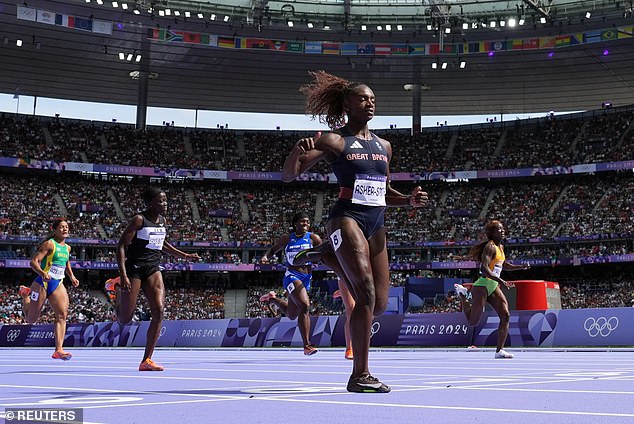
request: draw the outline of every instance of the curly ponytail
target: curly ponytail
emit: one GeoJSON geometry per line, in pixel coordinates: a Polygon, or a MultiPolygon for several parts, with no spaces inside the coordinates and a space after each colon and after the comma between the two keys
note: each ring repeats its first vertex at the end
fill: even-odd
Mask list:
{"type": "Polygon", "coordinates": [[[321,70],[314,72],[308,72],[313,79],[312,83],[300,87],[300,91],[306,96],[306,111],[314,117],[319,117],[319,122],[327,125],[333,130],[344,126],[346,122],[345,117],[344,103],[346,95],[355,88],[364,84],[349,81],[321,70]]]}

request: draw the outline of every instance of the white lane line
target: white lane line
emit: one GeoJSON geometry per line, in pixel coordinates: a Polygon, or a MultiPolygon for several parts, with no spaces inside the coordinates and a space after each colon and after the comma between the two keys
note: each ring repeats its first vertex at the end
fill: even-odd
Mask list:
{"type": "Polygon", "coordinates": [[[384,403],[364,402],[342,401],[317,400],[313,399],[298,399],[275,397],[266,398],[258,397],[258,400],[271,400],[277,402],[283,401],[288,402],[298,402],[337,405],[368,406],[374,406],[382,408],[386,407],[390,407],[408,409],[435,409],[446,410],[469,411],[505,412],[535,414],[558,415],[576,415],[587,416],[610,417],[634,417],[634,413],[589,412],[579,411],[545,410],[502,408],[470,407],[461,407],[442,405],[418,405],[404,404],[384,403]]]}

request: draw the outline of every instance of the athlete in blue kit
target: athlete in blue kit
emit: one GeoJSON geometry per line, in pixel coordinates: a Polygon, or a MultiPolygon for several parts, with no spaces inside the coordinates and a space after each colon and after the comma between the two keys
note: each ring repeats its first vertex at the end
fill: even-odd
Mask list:
{"type": "Polygon", "coordinates": [[[284,248],[284,263],[287,268],[283,280],[283,285],[288,294],[288,301],[277,298],[274,290],[260,298],[261,302],[274,303],[288,318],[293,319],[297,318],[299,331],[303,342],[305,355],[312,355],[318,352],[317,348],[310,343],[310,319],[309,315],[310,301],[308,294],[312,277],[312,264],[293,265],[295,255],[299,252],[317,245],[321,244],[321,239],[317,234],[310,232],[310,219],[306,212],[298,212],[292,219],[294,230],[281,236],[265,253],[261,259],[261,263],[268,263],[270,256],[284,248]]]}
{"type": "Polygon", "coordinates": [[[288,183],[323,159],[330,164],[340,187],[339,197],[330,211],[327,227],[330,240],[339,263],[349,283],[355,302],[350,318],[350,330],[354,354],[353,370],[347,385],[347,390],[353,392],[385,393],[390,391],[389,387],[370,374],[368,366],[368,357],[373,316],[382,314],[387,305],[389,286],[389,267],[384,216],[386,206],[404,206],[421,207],[427,205],[428,195],[419,187],[415,187],[409,196],[392,189],[389,183],[389,163],[392,156],[392,149],[389,142],[378,137],[369,130],[368,123],[375,115],[375,95],[367,85],[348,81],[321,71],[311,73],[314,82],[301,88],[307,99],[307,111],[334,130],[328,134],[298,140],[284,164],[283,180],[288,183]]]}
{"type": "Polygon", "coordinates": [[[155,187],[149,187],[142,193],[142,199],[147,207],[145,211],[134,216],[123,233],[118,244],[117,255],[120,277],[120,292],[117,296],[117,319],[122,325],[130,322],[133,317],[139,293],[142,289],[148,301],[151,311],[151,320],[147,333],[147,340],[143,359],[139,367],[139,371],[163,371],[163,367],[153,362],[151,358],[158,338],[164,315],[165,288],[159,266],[162,252],[187,260],[200,260],[199,254],[190,254],[180,251],[165,240],[167,233],[165,226],[166,221],[164,215],[167,211],[167,197],[163,191],[155,187]]]}

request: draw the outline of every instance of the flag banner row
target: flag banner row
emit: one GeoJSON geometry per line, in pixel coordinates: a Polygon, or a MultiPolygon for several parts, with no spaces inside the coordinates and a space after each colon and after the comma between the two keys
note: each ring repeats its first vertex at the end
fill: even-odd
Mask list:
{"type": "Polygon", "coordinates": [[[168,29],[148,28],[147,38],[158,42],[195,44],[226,49],[240,49],[261,50],[309,54],[349,56],[414,56],[459,55],[507,51],[547,49],[555,49],[572,46],[623,39],[632,38],[633,25],[601,30],[594,30],[581,33],[541,37],[453,43],[445,43],[441,45],[437,43],[362,43],[319,41],[297,41],[214,35],[168,29]]]}
{"type": "Polygon", "coordinates": [[[101,34],[112,35],[113,26],[112,22],[76,16],[61,14],[45,10],[37,9],[24,6],[17,6],[17,19],[29,21],[43,24],[60,26],[77,30],[101,34]]]}
{"type": "MultiPolygon", "coordinates": [[[[227,49],[241,49],[274,51],[292,53],[349,56],[417,56],[462,55],[495,52],[546,49],[555,49],[573,46],[632,38],[634,25],[630,25],[563,35],[526,38],[506,38],[502,40],[451,42],[441,45],[437,43],[371,43],[285,40],[218,35],[169,29],[147,28],[147,38],[159,42],[192,44],[227,49]]],[[[65,27],[88,32],[104,34],[112,34],[113,28],[112,22],[61,14],[22,6],[17,6],[17,18],[38,23],[65,27]]]]}

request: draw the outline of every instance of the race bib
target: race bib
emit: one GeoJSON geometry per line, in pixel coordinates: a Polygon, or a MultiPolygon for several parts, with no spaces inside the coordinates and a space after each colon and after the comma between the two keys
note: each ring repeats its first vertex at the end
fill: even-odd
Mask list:
{"type": "Polygon", "coordinates": [[[494,269],[492,270],[492,274],[496,276],[496,277],[500,277],[503,268],[503,264],[502,263],[494,265],[494,269]]]}
{"type": "Polygon", "coordinates": [[[156,250],[162,250],[163,245],[166,235],[163,231],[159,233],[151,233],[149,234],[148,243],[146,247],[149,249],[156,250]]]}
{"type": "Polygon", "coordinates": [[[58,280],[64,278],[65,272],[65,267],[63,266],[55,265],[51,265],[51,267],[48,271],[49,276],[54,279],[58,280]]]}
{"type": "Polygon", "coordinates": [[[355,180],[351,202],[355,204],[359,204],[369,206],[386,206],[385,198],[386,190],[386,184],[387,178],[384,176],[378,176],[361,174],[357,174],[355,180]]]}

